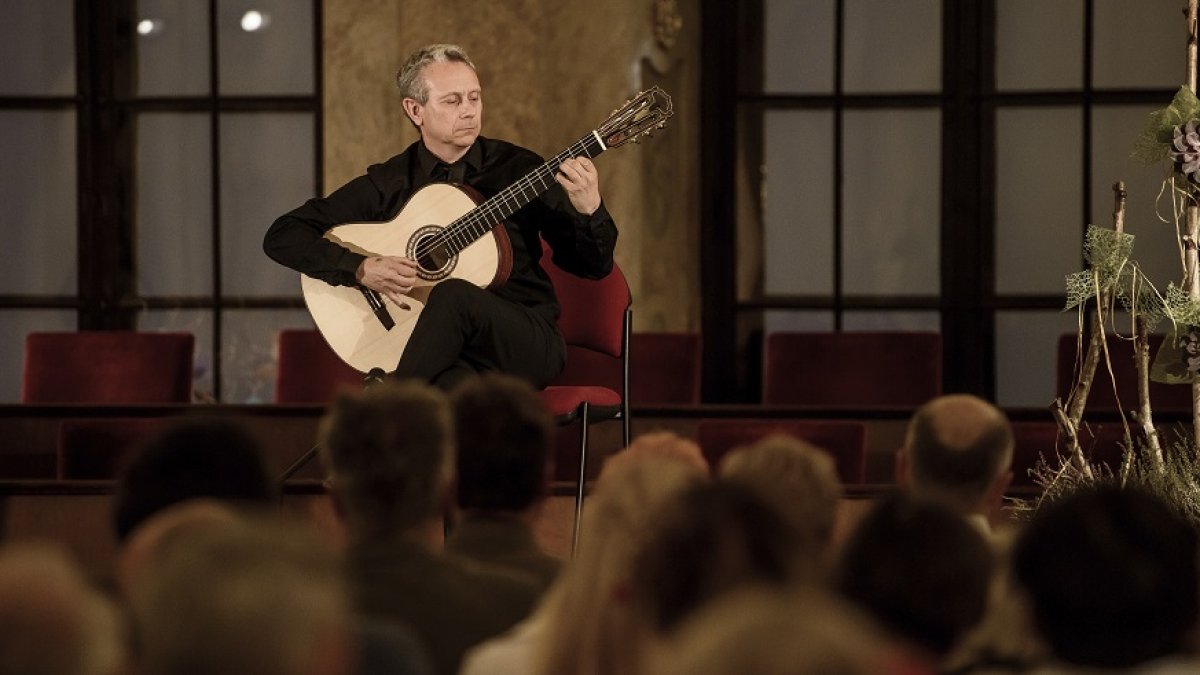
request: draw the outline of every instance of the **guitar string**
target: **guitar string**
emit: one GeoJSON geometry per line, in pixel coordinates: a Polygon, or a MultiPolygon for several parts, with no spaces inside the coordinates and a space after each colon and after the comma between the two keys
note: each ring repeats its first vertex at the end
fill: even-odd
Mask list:
{"type": "MultiPolygon", "coordinates": [[[[527,203],[551,187],[549,180],[553,180],[553,174],[565,160],[582,154],[590,158],[595,157],[588,151],[587,142],[596,140],[590,133],[550,160],[520,179],[515,183],[466,214],[453,221],[439,232],[422,242],[413,252],[417,260],[438,248],[449,243],[468,244],[504,218],[495,219],[495,223],[491,222],[495,215],[502,212],[502,205],[506,206],[517,194],[535,186],[534,179],[542,186],[524,203],[527,203]],[[477,224],[482,224],[484,229],[475,234],[472,228],[477,224]],[[472,234],[476,236],[460,236],[472,234]],[[579,152],[573,152],[578,147],[579,152]]],[[[519,208],[512,210],[508,215],[516,212],[519,208]]]]}

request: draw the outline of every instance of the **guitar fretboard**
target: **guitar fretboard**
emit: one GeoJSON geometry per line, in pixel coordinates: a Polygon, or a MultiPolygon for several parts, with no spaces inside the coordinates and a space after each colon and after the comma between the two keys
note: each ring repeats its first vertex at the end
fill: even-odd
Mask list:
{"type": "Polygon", "coordinates": [[[514,213],[549,189],[556,182],[554,177],[562,163],[568,159],[581,156],[594,158],[607,149],[597,134],[593,132],[584,137],[522,178],[446,226],[435,241],[428,242],[432,246],[445,245],[448,255],[455,255],[507,219],[514,213]]]}

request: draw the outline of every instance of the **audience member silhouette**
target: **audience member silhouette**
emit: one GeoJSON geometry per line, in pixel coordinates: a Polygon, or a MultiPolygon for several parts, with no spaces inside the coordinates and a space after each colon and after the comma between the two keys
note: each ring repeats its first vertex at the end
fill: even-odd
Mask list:
{"type": "Polygon", "coordinates": [[[229,418],[204,416],[182,419],[173,423],[152,438],[133,455],[117,476],[114,499],[114,526],[118,541],[124,541],[138,524],[167,506],[194,498],[214,498],[239,507],[264,508],[278,503],[278,488],[268,473],[260,444],[253,435],[240,424],[229,418]]]}
{"type": "Polygon", "coordinates": [[[651,623],[643,611],[633,603],[631,583],[635,558],[648,542],[658,508],[683,489],[707,479],[708,467],[695,443],[664,431],[637,437],[630,447],[610,457],[605,463],[584,511],[580,546],[533,616],[509,634],[475,649],[465,661],[462,675],[505,675],[509,673],[601,675],[636,675],[642,667],[644,648],[651,634],[651,623]]]}
{"type": "Polygon", "coordinates": [[[831,562],[830,558],[838,505],[843,491],[832,457],[826,452],[804,441],[785,434],[773,434],[751,445],[736,449],[724,457],[717,472],[722,480],[746,486],[764,499],[787,520],[800,537],[801,553],[797,563],[801,568],[796,571],[807,579],[815,579],[824,575],[831,562]]]}
{"type": "Polygon", "coordinates": [[[929,663],[937,665],[981,618],[994,565],[992,548],[975,528],[941,504],[895,494],[876,503],[862,519],[844,546],[835,577],[838,590],[876,619],[887,630],[921,651],[929,663]]]}
{"type": "Polygon", "coordinates": [[[1014,443],[1011,426],[1003,412],[983,399],[967,394],[954,394],[934,398],[919,408],[910,421],[904,443],[896,458],[896,482],[915,496],[940,501],[968,519],[985,533],[991,533],[990,520],[998,514],[1005,493],[1012,479],[1011,467],[1014,443]]]}
{"type": "Polygon", "coordinates": [[[352,675],[357,657],[348,594],[335,554],[325,546],[278,522],[212,522],[190,528],[169,547],[159,551],[144,576],[133,583],[128,595],[138,639],[136,670],[140,675],[223,675],[229,673],[254,673],[258,675],[352,675]]]}
{"type": "Polygon", "coordinates": [[[322,423],[321,448],[328,471],[331,495],[349,530],[348,570],[358,609],[368,617],[395,620],[411,628],[428,650],[436,673],[450,675],[457,673],[462,653],[472,645],[506,630],[528,614],[539,592],[530,578],[442,553],[444,518],[450,505],[455,463],[452,416],[446,395],[427,385],[410,381],[381,383],[361,393],[343,395],[334,402],[322,423]]]}
{"type": "Polygon", "coordinates": [[[717,481],[690,486],[658,509],[646,544],[636,557],[631,586],[633,602],[643,607],[655,631],[667,635],[685,618],[710,601],[732,590],[753,584],[772,585],[782,589],[795,582],[803,547],[800,531],[792,522],[743,484],[717,481]]]}
{"type": "Polygon", "coordinates": [[[465,381],[457,387],[452,396],[458,456],[457,502],[462,515],[446,540],[446,552],[532,575],[544,590],[558,574],[562,562],[540,550],[534,539],[532,525],[540,514],[548,488],[548,466],[555,426],[552,419],[532,387],[516,377],[497,374],[487,374],[465,381]]]}
{"type": "Polygon", "coordinates": [[[1155,496],[1134,488],[1103,487],[1076,492],[1042,508],[1019,537],[1013,550],[1016,581],[1030,593],[1036,627],[1061,663],[1078,668],[1129,668],[1180,655],[1198,627],[1197,534],[1193,526],[1155,496]]]}
{"type": "Polygon", "coordinates": [[[0,554],[0,675],[117,675],[125,672],[127,660],[124,624],[112,602],[86,583],[81,573],[61,550],[42,544],[8,545],[0,554]]]}

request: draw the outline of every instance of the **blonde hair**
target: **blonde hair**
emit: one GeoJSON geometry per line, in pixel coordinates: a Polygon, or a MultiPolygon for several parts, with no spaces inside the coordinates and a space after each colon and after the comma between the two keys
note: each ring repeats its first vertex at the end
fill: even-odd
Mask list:
{"type": "MultiPolygon", "coordinates": [[[[656,509],[687,487],[706,480],[706,472],[692,460],[677,456],[654,455],[653,451],[634,450],[632,454],[621,453],[606,465],[585,510],[580,548],[537,612],[547,629],[534,673],[549,675],[572,672],[578,675],[630,675],[641,670],[641,644],[650,634],[648,620],[637,613],[629,596],[633,562],[652,531],[656,509]]],[[[663,447],[660,442],[680,448],[673,437],[659,435],[642,443],[640,448],[663,447]]]]}
{"type": "Polygon", "coordinates": [[[809,443],[786,434],[773,434],[751,445],[739,448],[724,457],[717,474],[723,479],[749,487],[795,527],[807,547],[825,555],[832,539],[838,503],[843,491],[834,463],[828,453],[809,443]]]}

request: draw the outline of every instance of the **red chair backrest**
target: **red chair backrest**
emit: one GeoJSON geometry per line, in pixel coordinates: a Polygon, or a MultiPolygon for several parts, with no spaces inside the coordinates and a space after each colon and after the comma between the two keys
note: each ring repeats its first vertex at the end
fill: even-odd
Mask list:
{"type": "MultiPolygon", "coordinates": [[[[1107,342],[1113,372],[1122,409],[1135,411],[1139,404],[1137,393],[1137,377],[1132,340],[1110,337],[1107,342]]],[[[1184,385],[1159,383],[1150,381],[1149,392],[1152,409],[1156,412],[1191,412],[1191,387],[1184,385]]],[[[1077,355],[1078,337],[1075,332],[1060,335],[1057,354],[1057,378],[1056,391],[1064,403],[1074,381],[1074,371],[1077,355]]],[[[1116,411],[1118,407],[1113,391],[1113,385],[1102,355],[1090,390],[1086,410],[1101,411],[1116,411]]],[[[1154,361],[1164,339],[1164,335],[1151,335],[1150,340],[1150,363],[1154,361]]],[[[1083,353],[1078,355],[1081,362],[1086,352],[1088,344],[1085,340],[1082,345],[1083,353]]]]}
{"type": "Polygon", "coordinates": [[[324,404],[332,401],[339,391],[344,389],[361,390],[363,386],[363,375],[340,359],[316,329],[286,329],[279,332],[278,361],[276,377],[275,397],[276,403],[309,404],[324,404]]]}
{"type": "Polygon", "coordinates": [[[632,302],[627,281],[619,266],[614,263],[612,271],[605,278],[597,280],[581,278],[563,271],[553,263],[551,250],[544,243],[541,264],[552,280],[561,309],[558,325],[567,345],[585,348],[613,357],[624,356],[625,312],[632,302]]]}
{"type": "Polygon", "coordinates": [[[764,356],[763,403],[841,407],[884,406],[917,406],[942,393],[942,339],[938,332],[871,332],[809,333],[777,332],[767,335],[764,356]]]}
{"type": "Polygon", "coordinates": [[[630,349],[630,398],[634,405],[655,404],[696,404],[700,402],[701,338],[695,333],[632,333],[630,349]]]}
{"type": "Polygon", "coordinates": [[[814,420],[704,420],[697,424],[697,441],[711,466],[716,467],[727,453],[737,447],[750,444],[770,434],[785,433],[806,441],[828,452],[834,459],[840,479],[845,484],[861,484],[865,482],[866,468],[866,426],[859,422],[814,420]]]}
{"type": "Polygon", "coordinates": [[[163,403],[188,403],[192,399],[194,336],[189,333],[157,333],[125,331],[32,332],[26,337],[21,396],[22,403],[87,404],[105,403],[128,404],[163,403]]]}

